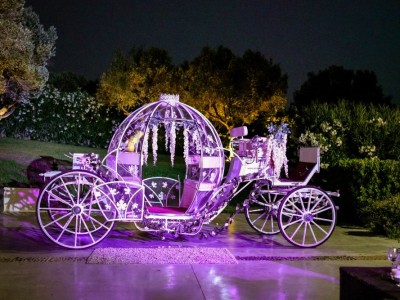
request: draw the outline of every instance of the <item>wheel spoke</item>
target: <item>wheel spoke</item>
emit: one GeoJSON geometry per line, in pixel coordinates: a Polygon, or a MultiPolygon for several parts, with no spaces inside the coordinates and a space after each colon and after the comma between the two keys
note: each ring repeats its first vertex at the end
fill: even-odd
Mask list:
{"type": "Polygon", "coordinates": [[[310,230],[309,230],[311,233],[315,242],[316,243],[317,243],[317,239],[310,223],[307,223],[307,225],[308,225],[310,230]]]}
{"type": "MultiPolygon", "coordinates": [[[[292,224],[300,222],[300,223],[297,227],[293,233],[290,238],[293,239],[293,238],[297,233],[303,224],[305,222],[301,220],[299,220],[293,223],[292,224]]],[[[288,227],[287,225],[286,227],[288,227]]]]}
{"type": "Polygon", "coordinates": [[[285,229],[292,225],[297,223],[302,222],[302,219],[298,219],[292,222],[286,223],[288,224],[283,225],[285,229]]]}
{"type": "Polygon", "coordinates": [[[100,222],[96,219],[89,215],[85,214],[89,219],[90,217],[90,221],[91,220],[95,223],[97,223],[100,227],[104,228],[108,228],[108,227],[104,225],[104,224],[100,222]]]}
{"type": "Polygon", "coordinates": [[[70,199],[73,204],[76,204],[71,193],[70,192],[67,187],[68,187],[68,185],[61,176],[60,178],[61,183],[62,181],[62,186],[61,184],[62,189],[66,192],[66,194],[70,199]]]}
{"type": "Polygon", "coordinates": [[[295,210],[297,210],[301,215],[304,210],[303,211],[299,209],[295,203],[296,202],[290,201],[288,198],[288,201],[295,210]]]}
{"type": "Polygon", "coordinates": [[[53,207],[44,207],[39,209],[42,211],[50,211],[48,212],[54,211],[65,212],[69,212],[70,210],[69,208],[53,207]]]}
{"type": "Polygon", "coordinates": [[[62,226],[62,230],[59,235],[57,239],[55,240],[59,241],[59,240],[63,235],[65,233],[66,229],[72,221],[72,220],[74,217],[71,213],[71,215],[69,219],[64,226],[63,228],[62,226]]]}
{"type": "Polygon", "coordinates": [[[309,194],[307,206],[307,211],[310,211],[311,202],[312,196],[312,189],[309,194]]]}
{"type": "Polygon", "coordinates": [[[307,232],[307,228],[308,224],[307,222],[304,222],[304,228],[302,240],[302,245],[304,245],[306,241],[307,232]]]}
{"type": "Polygon", "coordinates": [[[299,218],[303,215],[301,214],[297,214],[290,212],[282,212],[282,215],[292,218],[293,217],[299,217],[299,218]]]}
{"type": "MultiPolygon", "coordinates": [[[[90,229],[88,227],[86,223],[86,222],[83,221],[83,223],[85,227],[87,232],[93,243],[95,242],[95,240],[90,229]]],[[[93,223],[92,224],[93,226],[93,223]]]]}
{"type": "Polygon", "coordinates": [[[80,216],[76,216],[75,219],[75,224],[74,241],[74,246],[76,247],[78,244],[78,234],[80,231],[80,225],[79,227],[80,220],[79,222],[80,216]]]}
{"type": "Polygon", "coordinates": [[[102,209],[94,208],[87,208],[89,209],[84,209],[84,212],[89,212],[89,214],[93,212],[98,212],[102,213],[102,209]]]}
{"type": "Polygon", "coordinates": [[[328,219],[324,218],[314,217],[313,220],[325,221],[326,222],[333,223],[333,220],[332,219],[328,219]]]}
{"type": "Polygon", "coordinates": [[[325,234],[328,234],[325,230],[316,223],[313,221],[312,222],[313,224],[325,234]]]}
{"type": "MultiPolygon", "coordinates": [[[[269,216],[271,215],[267,214],[267,216],[264,220],[262,227],[261,225],[261,230],[265,230],[264,229],[269,218],[271,218],[271,219],[272,221],[272,217],[269,216]]],[[[274,227],[272,226],[271,226],[272,228],[274,227]]]]}
{"type": "Polygon", "coordinates": [[[312,211],[313,216],[314,215],[317,215],[325,211],[330,210],[331,210],[331,207],[327,206],[329,207],[324,207],[326,208],[322,207],[321,209],[314,211],[312,211]]]}
{"type": "Polygon", "coordinates": [[[56,224],[63,219],[68,217],[71,216],[72,213],[70,212],[67,214],[62,216],[57,219],[52,221],[53,222],[47,223],[47,224],[43,226],[45,228],[51,225],[56,224]]]}
{"type": "Polygon", "coordinates": [[[256,212],[260,212],[261,211],[262,212],[266,210],[264,209],[260,209],[262,208],[258,209],[249,210],[250,213],[256,212]]]}
{"type": "Polygon", "coordinates": [[[265,215],[268,213],[264,212],[258,216],[255,220],[253,220],[252,224],[253,222],[253,224],[265,215]]]}
{"type": "Polygon", "coordinates": [[[306,210],[304,206],[304,203],[302,199],[303,199],[301,193],[299,192],[297,192],[298,196],[297,198],[301,205],[301,210],[302,208],[301,212],[304,212],[306,210]]]}
{"type": "Polygon", "coordinates": [[[57,201],[62,203],[70,207],[72,207],[71,203],[66,201],[53,193],[52,191],[48,191],[49,196],[52,196],[56,199],[47,199],[50,201],[57,201]]]}
{"type": "Polygon", "coordinates": [[[80,174],[79,173],[76,179],[76,185],[73,185],[73,187],[76,187],[76,203],[79,204],[81,203],[81,198],[80,196],[82,187],[81,189],[81,178],[82,178],[80,174]]]}
{"type": "Polygon", "coordinates": [[[322,200],[322,198],[319,198],[310,210],[311,211],[313,211],[318,207],[322,200]]]}

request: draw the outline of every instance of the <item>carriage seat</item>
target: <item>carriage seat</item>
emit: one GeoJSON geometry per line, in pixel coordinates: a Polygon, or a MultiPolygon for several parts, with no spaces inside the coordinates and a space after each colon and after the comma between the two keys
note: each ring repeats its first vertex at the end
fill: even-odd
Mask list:
{"type": "MultiPolygon", "coordinates": [[[[175,206],[149,206],[147,210],[151,213],[166,214],[183,214],[187,212],[190,213],[197,210],[202,207],[204,203],[208,198],[209,194],[215,189],[216,183],[211,179],[206,179],[203,182],[195,179],[186,178],[183,183],[183,190],[180,199],[179,203],[179,207],[175,206]]],[[[220,170],[222,157],[217,156],[203,156],[196,162],[201,170],[211,169],[215,169],[217,174],[222,171],[220,170]]]]}
{"type": "Polygon", "coordinates": [[[159,206],[148,206],[147,209],[149,213],[160,214],[183,214],[186,212],[187,208],[183,207],[177,207],[159,206]]]}
{"type": "Polygon", "coordinates": [[[186,179],[184,181],[183,192],[180,201],[180,206],[148,206],[147,208],[149,213],[166,214],[184,214],[187,210],[196,194],[196,183],[198,183],[192,180],[186,179]]]}
{"type": "Polygon", "coordinates": [[[239,137],[243,138],[243,137],[248,135],[248,130],[247,126],[242,126],[240,127],[236,127],[231,129],[230,132],[230,137],[234,138],[238,138],[239,137]]]}
{"type": "Polygon", "coordinates": [[[147,208],[149,213],[166,214],[182,214],[186,213],[191,206],[196,205],[197,201],[201,200],[202,196],[203,196],[208,192],[212,191],[214,187],[214,183],[200,182],[196,180],[188,179],[184,180],[183,192],[180,201],[180,206],[148,206],[147,208]]]}
{"type": "Polygon", "coordinates": [[[320,147],[301,147],[299,150],[299,161],[296,166],[289,174],[288,178],[284,178],[274,179],[272,185],[275,186],[288,186],[307,185],[310,180],[315,173],[319,173],[320,169],[320,147]]]}

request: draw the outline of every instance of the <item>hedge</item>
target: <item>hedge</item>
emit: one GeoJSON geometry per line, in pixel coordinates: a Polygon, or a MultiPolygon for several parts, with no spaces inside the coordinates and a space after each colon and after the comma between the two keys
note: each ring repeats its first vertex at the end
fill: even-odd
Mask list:
{"type": "MultiPolygon", "coordinates": [[[[385,203],[400,193],[400,162],[393,160],[365,159],[341,159],[327,170],[323,170],[317,182],[327,190],[340,190],[341,198],[335,199],[335,203],[339,205],[339,222],[357,224],[367,226],[376,221],[372,220],[377,216],[373,212],[376,207],[383,207],[385,203]]],[[[400,221],[400,209],[396,214],[400,221]]]]}

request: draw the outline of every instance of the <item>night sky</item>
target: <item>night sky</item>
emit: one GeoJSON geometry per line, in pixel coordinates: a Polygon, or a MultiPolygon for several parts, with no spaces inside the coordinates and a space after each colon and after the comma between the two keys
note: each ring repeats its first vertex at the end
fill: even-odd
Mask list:
{"type": "Polygon", "coordinates": [[[204,46],[215,47],[222,45],[232,50],[236,54],[241,56],[246,49],[258,51],[280,65],[283,72],[289,75],[289,99],[307,78],[307,73],[320,71],[332,65],[342,66],[348,69],[374,70],[386,96],[393,96],[393,102],[400,104],[400,0],[394,0],[337,0],[331,1],[241,0],[187,1],[119,0],[25,0],[39,16],[42,24],[47,28],[51,25],[55,26],[59,37],[56,43],[56,56],[51,63],[50,71],[69,71],[83,75],[89,79],[96,79],[107,70],[116,48],[127,51],[133,47],[157,47],[167,50],[176,65],[186,60],[190,61],[199,54],[204,46]]]}

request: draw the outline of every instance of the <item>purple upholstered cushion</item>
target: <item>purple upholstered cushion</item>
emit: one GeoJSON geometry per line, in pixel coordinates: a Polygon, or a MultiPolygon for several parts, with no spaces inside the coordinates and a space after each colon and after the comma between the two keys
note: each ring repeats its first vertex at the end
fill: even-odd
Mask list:
{"type": "Polygon", "coordinates": [[[153,206],[148,206],[147,209],[149,213],[156,213],[175,214],[182,214],[186,212],[187,208],[181,207],[171,207],[153,206]]]}

